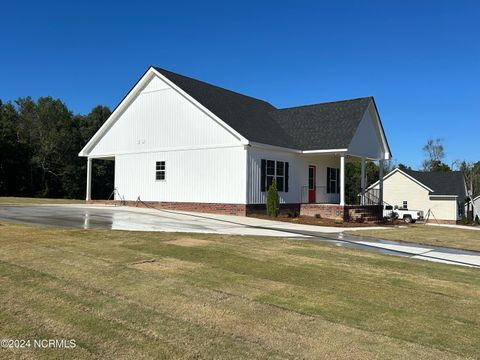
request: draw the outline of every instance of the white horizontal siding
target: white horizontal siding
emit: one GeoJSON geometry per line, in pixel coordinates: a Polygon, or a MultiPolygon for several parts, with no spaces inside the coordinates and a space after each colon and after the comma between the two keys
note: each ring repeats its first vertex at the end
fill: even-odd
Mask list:
{"type": "Polygon", "coordinates": [[[252,204],[264,204],[266,200],[266,192],[261,192],[261,160],[264,159],[289,162],[289,192],[279,192],[279,195],[281,203],[301,203],[301,188],[308,185],[308,165],[316,165],[316,186],[326,186],[327,171],[327,167],[340,168],[340,161],[338,156],[322,155],[308,155],[253,147],[249,147],[247,159],[248,163],[247,198],[247,203],[252,204]]]}
{"type": "Polygon", "coordinates": [[[138,196],[145,201],[189,202],[212,203],[230,203],[245,204],[246,174],[246,151],[243,146],[228,148],[159,152],[117,155],[115,159],[115,186],[124,200],[136,200],[138,196]],[[155,161],[166,161],[166,181],[155,181],[155,161]]]}
{"type": "Polygon", "coordinates": [[[172,148],[228,145],[239,144],[240,140],[220,125],[209,116],[158,77],[156,75],[144,88],[90,152],[91,157],[127,153],[133,153],[162,150],[166,148],[172,148]]]}

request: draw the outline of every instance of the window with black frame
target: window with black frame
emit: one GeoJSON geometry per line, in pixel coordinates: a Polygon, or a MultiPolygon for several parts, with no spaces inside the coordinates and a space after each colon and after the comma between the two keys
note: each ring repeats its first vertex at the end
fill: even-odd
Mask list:
{"type": "Polygon", "coordinates": [[[156,164],[156,175],[155,177],[156,181],[162,181],[166,179],[166,165],[165,161],[157,161],[156,164]]]}
{"type": "Polygon", "coordinates": [[[282,192],[288,192],[288,162],[262,159],[261,191],[267,191],[275,178],[277,188],[277,191],[282,192]]]}

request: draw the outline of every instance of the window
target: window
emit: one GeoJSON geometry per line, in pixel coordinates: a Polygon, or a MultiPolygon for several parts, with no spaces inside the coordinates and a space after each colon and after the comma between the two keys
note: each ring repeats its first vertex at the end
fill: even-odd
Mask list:
{"type": "Polygon", "coordinates": [[[283,192],[284,190],[284,183],[285,169],[284,162],[281,161],[277,161],[276,164],[276,178],[277,190],[283,192]]]}
{"type": "Polygon", "coordinates": [[[158,181],[162,181],[166,179],[166,166],[165,161],[157,161],[156,164],[156,174],[155,179],[158,181]]]}
{"type": "Polygon", "coordinates": [[[408,201],[403,201],[403,209],[408,209],[408,201]]]}
{"type": "Polygon", "coordinates": [[[288,192],[288,162],[279,161],[262,159],[261,191],[267,191],[271,185],[274,179],[275,179],[278,192],[288,192]]]}
{"type": "Polygon", "coordinates": [[[267,184],[266,186],[267,190],[269,189],[273,181],[275,174],[275,161],[271,160],[267,160],[267,168],[266,172],[267,176],[266,178],[267,180],[267,184]]]}
{"type": "Polygon", "coordinates": [[[332,194],[332,193],[336,194],[340,193],[340,169],[338,168],[331,168],[327,167],[327,192],[328,194],[332,194]]]}

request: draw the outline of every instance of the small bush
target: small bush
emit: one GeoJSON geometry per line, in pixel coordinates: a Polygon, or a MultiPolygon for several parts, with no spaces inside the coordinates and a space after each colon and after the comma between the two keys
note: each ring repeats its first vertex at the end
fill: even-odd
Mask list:
{"type": "Polygon", "coordinates": [[[472,223],[471,222],[468,217],[464,216],[463,215],[460,221],[460,224],[464,225],[468,225],[472,223]]]}
{"type": "Polygon", "coordinates": [[[321,219],[322,218],[321,214],[315,214],[315,218],[317,219],[321,219]]]}
{"type": "Polygon", "coordinates": [[[298,210],[294,209],[293,209],[289,211],[288,216],[288,217],[293,218],[297,218],[299,217],[299,213],[298,210]]]}
{"type": "Polygon", "coordinates": [[[476,215],[475,219],[475,223],[478,225],[480,225],[480,219],[478,215],[476,215]]]}
{"type": "Polygon", "coordinates": [[[267,215],[277,217],[279,213],[280,202],[275,180],[273,180],[273,181],[267,192],[267,201],[266,205],[267,209],[267,215]]]}

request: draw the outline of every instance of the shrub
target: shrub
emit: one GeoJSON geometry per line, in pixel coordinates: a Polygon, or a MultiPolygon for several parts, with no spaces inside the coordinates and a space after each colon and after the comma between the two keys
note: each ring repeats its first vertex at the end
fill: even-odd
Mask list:
{"type": "Polygon", "coordinates": [[[468,217],[464,216],[463,215],[460,221],[460,224],[464,225],[468,225],[472,223],[471,222],[468,217]]]}
{"type": "Polygon", "coordinates": [[[280,202],[275,180],[273,180],[273,181],[267,192],[267,201],[266,205],[267,209],[267,215],[277,217],[279,213],[280,202]]]}
{"type": "Polygon", "coordinates": [[[288,216],[288,217],[293,218],[298,218],[299,214],[298,210],[294,209],[293,209],[289,211],[288,216]]]}
{"type": "Polygon", "coordinates": [[[475,223],[478,225],[480,225],[480,219],[478,215],[476,215],[475,219],[475,223]]]}

